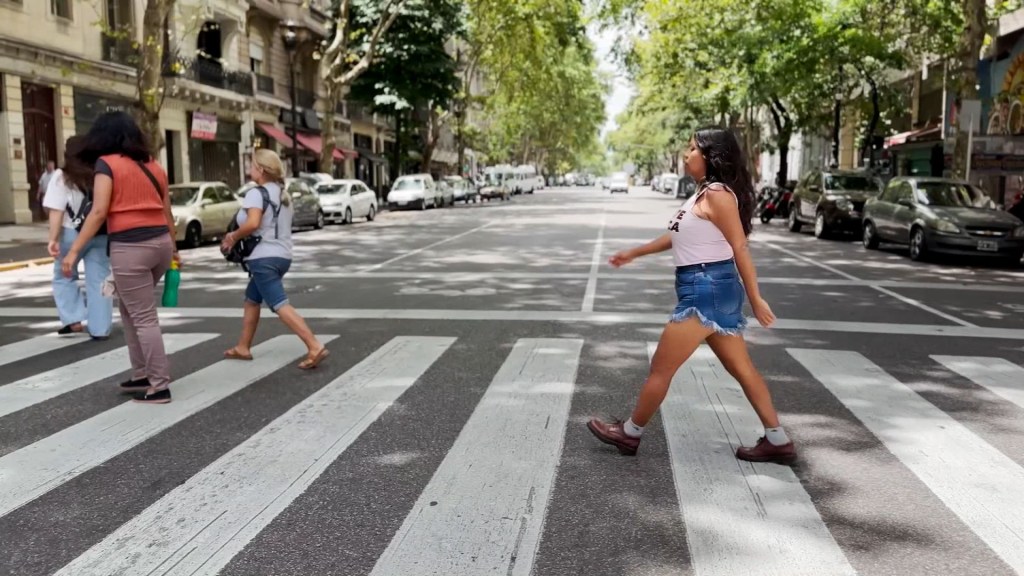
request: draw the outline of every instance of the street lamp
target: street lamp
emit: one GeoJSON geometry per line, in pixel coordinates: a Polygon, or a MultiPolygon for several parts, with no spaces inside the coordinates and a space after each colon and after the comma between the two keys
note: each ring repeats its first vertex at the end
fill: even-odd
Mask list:
{"type": "Polygon", "coordinates": [[[294,178],[299,176],[299,168],[297,132],[297,93],[295,73],[295,55],[300,40],[296,29],[297,23],[293,20],[288,20],[282,23],[283,28],[282,35],[283,43],[289,57],[289,85],[291,105],[290,128],[292,143],[292,170],[294,178]]]}

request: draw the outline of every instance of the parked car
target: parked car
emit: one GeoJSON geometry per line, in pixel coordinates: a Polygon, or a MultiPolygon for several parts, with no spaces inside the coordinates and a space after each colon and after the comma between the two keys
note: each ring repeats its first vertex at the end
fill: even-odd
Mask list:
{"type": "Polygon", "coordinates": [[[941,254],[999,257],[1018,264],[1024,256],[1024,223],[1012,215],[999,209],[984,191],[967,183],[950,179],[915,177],[898,177],[891,180],[882,194],[865,205],[862,232],[863,245],[869,249],[876,249],[882,241],[909,245],[911,259],[926,260],[933,254],[941,254]]]}
{"type": "Polygon", "coordinates": [[[792,195],[788,219],[789,231],[799,232],[804,224],[813,224],[815,237],[824,238],[837,232],[855,233],[860,231],[864,205],[867,200],[878,195],[881,189],[881,182],[874,176],[866,172],[852,171],[826,171],[812,170],[801,179],[792,195]]]}
{"type": "Polygon", "coordinates": [[[661,176],[660,183],[660,192],[667,194],[675,194],[680,179],[679,175],[669,173],[661,176]]]}
{"type": "MultiPolygon", "coordinates": [[[[289,178],[285,180],[284,192],[290,194],[294,214],[292,225],[293,229],[308,227],[322,229],[325,224],[325,216],[320,204],[319,197],[310,184],[308,179],[301,178],[289,178]]],[[[240,187],[236,195],[239,199],[244,198],[245,194],[256,185],[252,181],[240,187]]]]}
{"type": "Polygon", "coordinates": [[[361,181],[357,180],[335,180],[321,183],[315,187],[327,223],[351,224],[354,218],[364,218],[368,221],[373,221],[378,211],[376,194],[361,181]]]}
{"type": "Polygon", "coordinates": [[[435,208],[439,206],[441,197],[439,196],[436,183],[430,174],[415,174],[401,176],[395,180],[387,197],[389,209],[394,210],[406,208],[417,208],[424,211],[429,207],[435,208]]]}
{"type": "Polygon", "coordinates": [[[500,172],[489,171],[485,173],[485,180],[484,185],[480,189],[480,199],[487,200],[498,199],[508,201],[511,196],[511,192],[500,172]]]}
{"type": "Polygon", "coordinates": [[[626,172],[616,172],[609,177],[607,183],[607,187],[610,193],[613,194],[617,192],[620,192],[628,194],[629,190],[630,178],[626,172]]]}
{"type": "Polygon", "coordinates": [[[228,186],[222,182],[194,182],[173,185],[168,188],[172,213],[175,219],[176,240],[186,246],[192,248],[200,246],[203,240],[219,237],[226,233],[231,220],[235,217],[241,205],[228,186]]]}
{"type": "Polygon", "coordinates": [[[674,192],[675,198],[680,199],[687,199],[695,193],[697,188],[697,183],[691,176],[684,176],[677,179],[677,180],[674,192]]]}
{"type": "Polygon", "coordinates": [[[460,176],[448,176],[443,179],[453,190],[453,197],[455,202],[462,202],[467,204],[471,201],[475,203],[480,201],[480,194],[477,188],[468,181],[460,176]]]}

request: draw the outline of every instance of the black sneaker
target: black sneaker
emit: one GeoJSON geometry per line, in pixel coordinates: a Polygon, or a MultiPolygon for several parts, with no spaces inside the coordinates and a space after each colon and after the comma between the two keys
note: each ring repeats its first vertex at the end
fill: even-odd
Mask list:
{"type": "Polygon", "coordinates": [[[154,404],[166,404],[171,402],[171,394],[168,388],[151,394],[146,392],[137,393],[132,401],[139,403],[154,404]]]}
{"type": "Polygon", "coordinates": [[[139,380],[130,380],[119,384],[120,390],[124,392],[135,392],[144,391],[150,388],[150,383],[147,377],[139,380]]]}

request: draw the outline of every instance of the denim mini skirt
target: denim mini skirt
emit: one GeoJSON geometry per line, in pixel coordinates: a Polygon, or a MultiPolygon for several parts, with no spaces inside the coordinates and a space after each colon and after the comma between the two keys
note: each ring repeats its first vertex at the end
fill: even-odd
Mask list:
{"type": "Polygon", "coordinates": [[[732,335],[740,334],[746,328],[747,322],[743,310],[745,294],[733,259],[717,262],[677,267],[675,285],[678,302],[671,319],[672,322],[681,322],[696,316],[702,324],[719,334],[732,335]]]}

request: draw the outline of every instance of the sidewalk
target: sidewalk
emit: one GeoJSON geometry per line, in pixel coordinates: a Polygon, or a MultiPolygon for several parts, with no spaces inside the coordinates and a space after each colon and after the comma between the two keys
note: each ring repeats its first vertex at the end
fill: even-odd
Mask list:
{"type": "Polygon", "coordinates": [[[29,225],[0,225],[0,272],[35,265],[47,265],[53,261],[47,254],[47,227],[45,223],[37,223],[29,225]]]}

